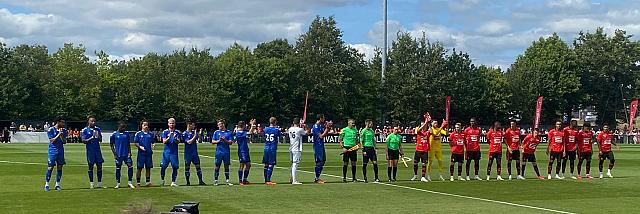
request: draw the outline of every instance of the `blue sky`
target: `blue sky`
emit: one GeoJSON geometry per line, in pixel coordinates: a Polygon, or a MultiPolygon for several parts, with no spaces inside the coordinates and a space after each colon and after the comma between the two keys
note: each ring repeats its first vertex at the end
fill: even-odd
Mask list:
{"type": "MultiPolygon", "coordinates": [[[[19,44],[45,44],[54,52],[66,42],[83,44],[90,54],[95,50],[104,50],[115,59],[129,59],[150,52],[166,53],[176,49],[193,47],[210,48],[213,54],[219,53],[235,42],[251,47],[263,42],[278,38],[286,38],[292,42],[307,29],[310,22],[315,16],[334,16],[343,32],[345,42],[371,58],[374,47],[382,46],[382,0],[201,0],[179,1],[144,0],[133,1],[63,0],[0,0],[0,41],[11,46],[19,44]]],[[[475,63],[506,68],[535,40],[557,31],[569,44],[579,31],[591,31],[603,26],[606,32],[612,32],[616,29],[624,29],[630,34],[640,34],[640,0],[537,0],[389,0],[389,34],[392,40],[398,31],[408,32],[415,36],[421,36],[424,32],[431,41],[441,42],[448,48],[468,52],[475,63]]]]}

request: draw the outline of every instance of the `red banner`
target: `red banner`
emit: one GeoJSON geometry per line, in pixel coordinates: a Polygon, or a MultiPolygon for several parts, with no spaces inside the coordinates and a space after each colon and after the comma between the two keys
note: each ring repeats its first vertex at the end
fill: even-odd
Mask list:
{"type": "Polygon", "coordinates": [[[307,110],[308,102],[309,93],[307,90],[305,100],[304,110],[303,117],[303,122],[306,123],[307,110]]]}
{"type": "Polygon", "coordinates": [[[448,121],[449,121],[450,112],[450,108],[451,96],[447,96],[446,99],[446,115],[445,120],[448,121]]]}
{"type": "Polygon", "coordinates": [[[633,126],[635,119],[636,114],[638,106],[638,99],[633,99],[630,105],[630,113],[629,126],[628,130],[630,134],[633,129],[633,126]]]}
{"type": "Polygon", "coordinates": [[[534,128],[538,128],[539,126],[539,125],[541,114],[543,99],[543,98],[544,97],[540,96],[537,101],[535,116],[534,124],[534,128]]]}

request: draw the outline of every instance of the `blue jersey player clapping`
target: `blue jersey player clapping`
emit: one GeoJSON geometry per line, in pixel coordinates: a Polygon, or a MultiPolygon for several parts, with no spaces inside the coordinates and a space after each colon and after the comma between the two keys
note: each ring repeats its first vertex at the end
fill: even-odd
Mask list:
{"type": "Polygon", "coordinates": [[[86,155],[88,166],[88,175],[91,189],[95,188],[94,187],[94,181],[93,172],[94,166],[96,166],[97,184],[97,188],[102,188],[102,167],[104,160],[101,152],[100,145],[102,141],[102,132],[100,128],[96,126],[96,119],[92,116],[88,116],[87,126],[82,130],[81,135],[82,142],[86,145],[86,155]]]}

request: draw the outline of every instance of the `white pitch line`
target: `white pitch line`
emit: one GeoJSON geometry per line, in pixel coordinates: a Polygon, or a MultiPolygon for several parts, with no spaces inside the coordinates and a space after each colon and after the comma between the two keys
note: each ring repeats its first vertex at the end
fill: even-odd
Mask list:
{"type": "MultiPolygon", "coordinates": [[[[418,191],[448,196],[468,199],[494,203],[513,206],[517,207],[526,208],[544,211],[556,213],[571,214],[575,214],[575,213],[564,211],[545,208],[526,205],[508,202],[489,199],[460,195],[448,193],[434,191],[423,189],[404,186],[398,185],[379,182],[380,183],[373,183],[376,184],[388,186],[418,191]]],[[[322,173],[322,175],[330,177],[339,178],[343,178],[340,176],[322,173]]],[[[297,170],[297,171],[315,175],[315,172],[308,171],[302,170],[297,170]]],[[[290,170],[291,168],[274,166],[274,168],[290,170]]],[[[214,157],[203,155],[198,156],[209,158],[214,158],[214,157]]],[[[254,165],[259,165],[261,164],[255,163],[251,163],[254,165]]],[[[231,161],[237,161],[236,159],[231,161]]]]}

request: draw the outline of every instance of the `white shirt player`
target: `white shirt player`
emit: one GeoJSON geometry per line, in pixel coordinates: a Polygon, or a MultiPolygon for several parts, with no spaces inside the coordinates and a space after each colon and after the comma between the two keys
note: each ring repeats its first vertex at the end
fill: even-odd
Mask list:
{"type": "Polygon", "coordinates": [[[303,136],[306,136],[306,132],[303,128],[297,127],[289,127],[288,132],[290,140],[290,151],[295,152],[302,152],[302,144],[303,136]]]}

